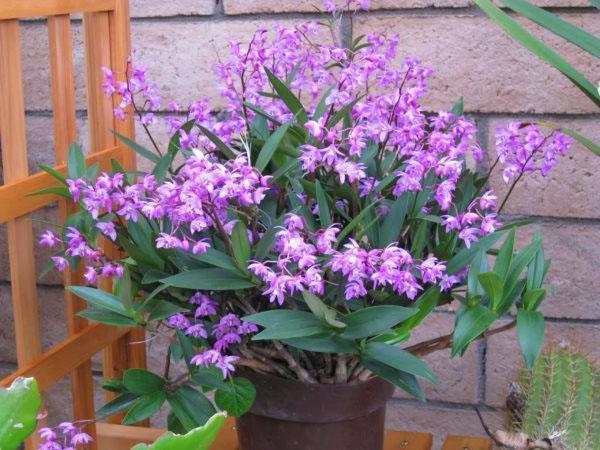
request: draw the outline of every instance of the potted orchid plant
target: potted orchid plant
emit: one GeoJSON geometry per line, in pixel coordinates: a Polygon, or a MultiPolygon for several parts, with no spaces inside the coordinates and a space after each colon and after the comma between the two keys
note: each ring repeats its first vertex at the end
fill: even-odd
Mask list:
{"type": "Polygon", "coordinates": [[[572,141],[558,130],[543,130],[532,124],[513,123],[497,132],[495,160],[485,174],[468,167],[468,160],[483,161],[485,152],[476,144],[476,125],[463,114],[461,100],[450,111],[428,112],[420,105],[433,72],[411,57],[396,63],[397,38],[377,33],[357,37],[344,46],[337,39],[336,26],[344,12],[329,4],[329,19],[256,32],[249,44],[231,42],[231,57],[215,65],[225,106],[215,110],[203,99],[184,109],[172,101],[167,122],[172,133],[167,148],[159,148],[151,132],[163,103],[155,85],[147,80],[145,67],[130,62],[126,75],[105,68],[107,94],[117,98],[116,115],[135,114],[150,137],[151,149],[120,135],[116,136],[151,163],[151,172],[129,172],[114,163],[113,172],[99,174],[97,167],[86,167],[82,151],[76,145],[70,150],[68,178],[55,174],[64,186],[55,191],[81,206],[58,232],[46,231],[40,242],[58,250],[50,263],[59,270],[81,268],[88,286],[69,286],[70,290],[90,304],[80,315],[94,321],[125,327],[145,327],[150,337],[169,341],[169,349],[162,373],[131,368],[120,380],[105,380],[105,388],[119,394],[98,412],[99,417],[125,411],[124,424],[136,423],[153,415],[166,403],[170,406],[169,429],[180,432],[200,426],[219,408],[237,417],[241,449],[382,449],[385,404],[396,386],[423,400],[420,381],[436,383],[436,374],[419,358],[433,351],[451,347],[453,356],[462,355],[473,340],[517,325],[526,363],[532,365],[543,341],[544,319],[538,310],[546,294],[543,284],[549,263],[544,257],[541,235],[517,253],[514,246],[517,223],[500,225],[498,216],[520,178],[535,171],[546,175],[572,141]],[[456,304],[455,328],[453,334],[407,346],[411,334],[438,306],[456,304]],[[506,198],[500,199],[486,186],[493,170],[501,171],[510,188],[506,198]],[[110,258],[99,242],[110,242],[126,257],[110,258]],[[511,312],[517,320],[493,329],[493,322],[511,312]],[[93,287],[101,279],[112,279],[112,293],[93,287]],[[172,376],[174,365],[184,368],[172,376]]]}

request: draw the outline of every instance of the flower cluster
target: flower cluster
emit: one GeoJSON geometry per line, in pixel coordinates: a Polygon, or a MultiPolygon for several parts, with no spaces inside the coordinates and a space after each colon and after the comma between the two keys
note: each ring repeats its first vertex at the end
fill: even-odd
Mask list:
{"type": "MultiPolygon", "coordinates": [[[[242,337],[258,331],[257,325],[243,321],[235,314],[230,313],[220,317],[210,332],[210,337],[215,340],[212,348],[206,348],[191,359],[191,363],[207,367],[212,365],[221,370],[224,378],[236,369],[233,364],[240,358],[234,355],[227,355],[226,353],[232,345],[236,345],[242,343],[242,337]]],[[[167,323],[171,328],[180,330],[187,335],[197,339],[209,340],[209,330],[204,320],[212,316],[217,316],[219,304],[201,292],[197,292],[190,297],[190,303],[196,307],[192,319],[182,313],[175,314],[168,319],[167,323]]]]}
{"type": "Polygon", "coordinates": [[[499,160],[504,165],[503,178],[507,182],[519,177],[523,174],[538,171],[546,177],[550,171],[558,162],[558,156],[565,154],[575,140],[559,131],[554,131],[546,136],[537,124],[526,124],[516,121],[505,127],[500,127],[496,133],[496,150],[499,160]]]}
{"type": "MultiPolygon", "coordinates": [[[[99,275],[105,277],[122,277],[124,269],[122,265],[107,259],[100,248],[92,248],[83,233],[74,227],[67,227],[64,236],[64,240],[50,230],[46,230],[42,235],[39,241],[40,245],[51,248],[55,248],[62,245],[66,248],[59,254],[51,257],[53,263],[57,270],[62,272],[70,267],[70,261],[74,258],[82,260],[86,264],[83,276],[85,280],[88,284],[96,284],[99,275]]],[[[116,233],[113,222],[100,222],[95,225],[103,234],[107,234],[111,236],[114,241],[116,238],[116,233]]]]}
{"type": "Polygon", "coordinates": [[[53,428],[47,427],[39,428],[39,434],[42,440],[39,450],[73,450],[76,448],[80,448],[93,441],[92,437],[88,434],[82,431],[86,423],[80,422],[73,423],[69,422],[64,422],[53,428]]]}

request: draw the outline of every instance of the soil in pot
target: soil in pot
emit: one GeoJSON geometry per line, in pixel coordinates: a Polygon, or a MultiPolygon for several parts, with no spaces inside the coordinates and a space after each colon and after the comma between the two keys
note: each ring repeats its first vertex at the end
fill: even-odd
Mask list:
{"type": "Polygon", "coordinates": [[[237,420],[237,426],[240,450],[382,450],[383,444],[386,403],[392,396],[394,389],[391,384],[383,380],[376,378],[357,384],[344,384],[322,385],[308,384],[253,372],[245,372],[241,375],[251,380],[257,389],[256,400],[250,411],[237,420]]]}

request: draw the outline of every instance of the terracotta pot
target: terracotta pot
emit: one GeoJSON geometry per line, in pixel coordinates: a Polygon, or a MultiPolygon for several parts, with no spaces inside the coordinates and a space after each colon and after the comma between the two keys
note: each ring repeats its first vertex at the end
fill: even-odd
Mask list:
{"type": "Polygon", "coordinates": [[[256,400],[250,411],[237,420],[237,426],[240,450],[382,450],[383,446],[386,402],[391,398],[394,389],[391,384],[376,377],[361,384],[314,385],[246,371],[243,376],[251,380],[257,389],[256,400]]]}

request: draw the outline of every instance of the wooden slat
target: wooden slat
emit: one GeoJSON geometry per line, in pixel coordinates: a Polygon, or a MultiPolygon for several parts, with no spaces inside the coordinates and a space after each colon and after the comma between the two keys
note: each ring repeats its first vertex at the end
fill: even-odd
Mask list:
{"type": "Polygon", "coordinates": [[[491,440],[487,438],[481,437],[450,436],[449,435],[443,445],[442,450],[492,450],[493,448],[491,440]]]}
{"type": "Polygon", "coordinates": [[[115,0],[0,0],[0,20],[42,16],[62,15],[80,12],[106,11],[114,9],[115,0]]]}
{"type": "MultiPolygon", "coordinates": [[[[0,209],[0,224],[22,216],[42,207],[57,201],[59,197],[52,195],[28,196],[33,192],[49,187],[58,185],[54,178],[45,172],[41,172],[28,177],[26,176],[19,177],[18,181],[0,186],[0,204],[3,206],[0,209]]],[[[88,164],[99,163],[101,170],[110,170],[110,160],[115,159],[121,161],[124,152],[122,147],[112,147],[100,152],[88,156],[86,160],[88,164]]],[[[55,167],[60,172],[66,175],[66,164],[55,167]]],[[[3,144],[3,148],[10,148],[8,147],[3,144]]],[[[10,152],[6,151],[4,153],[8,154],[10,152]]]]}
{"type": "Polygon", "coordinates": [[[384,450],[431,450],[433,441],[432,435],[428,433],[423,433],[399,431],[386,431],[386,437],[384,446],[384,450]]]}
{"type": "MultiPolygon", "coordinates": [[[[104,377],[120,377],[126,368],[146,368],[146,360],[145,329],[138,328],[114,343],[104,351],[104,377]]],[[[109,21],[111,53],[111,69],[125,82],[128,68],[128,61],[131,52],[130,43],[130,28],[129,5],[128,0],[116,0],[115,10],[109,13],[109,21]]],[[[135,141],[135,133],[132,106],[129,106],[125,120],[118,120],[113,117],[113,129],[135,141]]],[[[136,159],[134,151],[124,152],[123,159],[123,166],[128,170],[136,170],[136,159]]],[[[116,415],[108,419],[113,423],[120,423],[122,417],[116,415]]],[[[115,95],[112,107],[117,108],[119,100],[115,95]]],[[[106,399],[110,400],[114,397],[114,393],[106,392],[106,399]]],[[[142,425],[148,426],[150,421],[145,421],[142,425]]]]}
{"type": "MultiPolygon", "coordinates": [[[[73,53],[71,24],[69,15],[50,16],[48,20],[49,48],[52,86],[52,97],[56,164],[63,164],[67,162],[69,144],[77,139],[75,104],[75,90],[73,70],[73,53]]],[[[95,415],[94,392],[94,384],[91,361],[87,360],[73,370],[71,374],[71,384],[73,415],[73,420],[93,419],[95,415]]],[[[71,292],[65,291],[67,330],[71,336],[87,327],[89,323],[84,318],[77,316],[78,312],[86,308],[86,303],[71,292]]],[[[76,205],[63,199],[59,201],[60,221],[64,222],[68,216],[77,210],[76,205]]],[[[65,275],[65,285],[71,285],[84,284],[82,274],[83,266],[77,272],[67,271],[65,275]]],[[[95,427],[88,427],[87,431],[96,443],[96,436],[95,427]]]]}
{"type": "MultiPolygon", "coordinates": [[[[99,444],[99,450],[130,450],[132,446],[138,443],[152,443],[159,437],[166,432],[166,430],[153,428],[144,428],[112,424],[98,423],[97,425],[99,444]]],[[[228,418],[219,435],[211,447],[211,450],[238,450],[237,437],[235,426],[235,421],[232,417],[228,418]]]]}
{"type": "MultiPolygon", "coordinates": [[[[0,21],[0,93],[0,134],[2,146],[3,174],[6,183],[28,176],[28,166],[26,142],[21,60],[20,49],[19,24],[17,20],[0,21]]],[[[31,222],[25,218],[20,218],[8,223],[8,239],[15,327],[17,357],[19,364],[26,364],[41,353],[35,273],[35,266],[33,256],[33,238],[31,222]]],[[[3,210],[16,200],[12,198],[8,203],[0,202],[3,210]]]]}
{"type": "Polygon", "coordinates": [[[0,381],[0,387],[5,387],[11,384],[16,377],[35,377],[41,390],[43,391],[74,369],[82,364],[109,344],[129,331],[127,328],[120,328],[99,324],[92,324],[85,329],[71,336],[57,346],[41,355],[6,378],[0,381]]]}
{"type": "Polygon", "coordinates": [[[109,13],[85,13],[83,17],[84,29],[84,39],[86,70],[88,113],[89,137],[90,152],[95,152],[115,145],[115,137],[110,131],[114,125],[114,120],[112,100],[105,95],[101,87],[104,81],[101,67],[111,67],[111,55],[110,36],[109,13]]]}
{"type": "MultiPolygon", "coordinates": [[[[163,434],[165,430],[150,428],[141,429],[137,427],[99,423],[97,427],[100,450],[128,450],[137,443],[151,443],[163,434]]],[[[432,450],[432,434],[423,433],[396,431],[386,431],[384,450],[432,450]]],[[[238,450],[237,438],[234,418],[228,418],[220,434],[212,446],[210,450],[238,450]]],[[[468,447],[469,450],[478,450],[485,447],[468,447]]]]}

